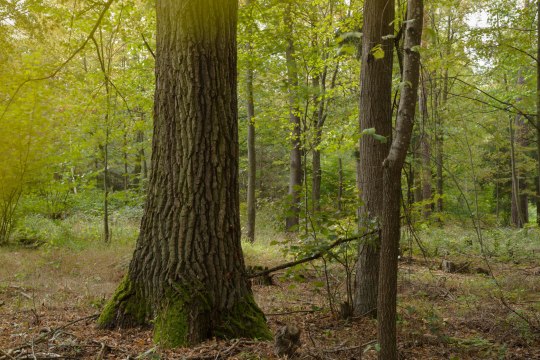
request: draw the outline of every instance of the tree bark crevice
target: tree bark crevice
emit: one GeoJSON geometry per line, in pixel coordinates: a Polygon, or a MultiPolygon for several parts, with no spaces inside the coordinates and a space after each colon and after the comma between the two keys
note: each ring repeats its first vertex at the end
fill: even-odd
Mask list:
{"type": "Polygon", "coordinates": [[[263,314],[256,305],[246,277],[240,239],[241,233],[239,210],[237,70],[236,25],[238,3],[234,0],[157,0],[157,15],[156,86],[151,166],[147,198],[135,251],[126,277],[103,311],[98,324],[108,328],[153,324],[155,341],[162,347],[171,347],[192,345],[213,337],[244,337],[268,339],[271,335],[263,314]]]}

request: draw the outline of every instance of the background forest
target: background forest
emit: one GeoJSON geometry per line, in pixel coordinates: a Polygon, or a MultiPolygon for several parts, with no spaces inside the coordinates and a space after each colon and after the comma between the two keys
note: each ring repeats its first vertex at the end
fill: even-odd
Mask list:
{"type": "MultiPolygon", "coordinates": [[[[398,318],[402,354],[408,358],[475,359],[540,359],[540,206],[540,80],[539,2],[500,0],[426,0],[423,30],[420,84],[414,131],[402,178],[402,228],[398,318]]],[[[98,312],[124,272],[138,234],[151,163],[155,52],[155,11],[153,2],[134,0],[98,2],[82,0],[0,0],[0,253],[0,352],[0,359],[12,359],[3,353],[39,333],[41,328],[98,312]]],[[[341,238],[359,233],[359,139],[365,136],[388,142],[372,128],[359,131],[359,81],[363,17],[361,0],[246,0],[240,2],[238,36],[240,187],[243,245],[248,264],[256,269],[312,255],[341,238]]],[[[299,349],[301,357],[344,358],[359,349],[368,359],[376,353],[373,319],[351,320],[345,304],[352,304],[356,243],[347,243],[322,256],[317,262],[287,269],[270,279],[278,288],[253,285],[257,297],[273,328],[288,321],[307,323],[303,341],[313,350],[299,349]]],[[[147,333],[130,332],[126,341],[119,333],[92,330],[91,341],[77,330],[70,339],[80,348],[71,358],[137,355],[151,358],[167,357],[154,348],[147,333]]],[[[395,112],[403,82],[399,76],[403,52],[401,32],[406,21],[406,2],[398,0],[396,8],[393,90],[395,112]]],[[[272,350],[269,345],[227,344],[223,357],[264,358],[272,350]]],[[[373,57],[384,57],[383,49],[374,49],[373,57]]],[[[206,343],[204,351],[224,351],[206,343]]],[[[376,225],[362,222],[361,232],[376,225]]]]}

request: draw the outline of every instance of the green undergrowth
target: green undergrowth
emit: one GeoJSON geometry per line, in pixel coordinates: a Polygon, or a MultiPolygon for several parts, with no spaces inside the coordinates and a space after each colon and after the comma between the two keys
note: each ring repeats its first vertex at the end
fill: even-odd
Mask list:
{"type": "MultiPolygon", "coordinates": [[[[52,219],[39,215],[32,214],[24,216],[19,220],[10,240],[11,246],[17,246],[34,248],[39,247],[48,247],[67,248],[75,250],[80,250],[102,246],[104,245],[103,238],[103,219],[101,216],[79,213],[63,219],[52,219]]],[[[134,243],[138,235],[139,229],[139,219],[135,219],[128,215],[118,212],[111,215],[109,226],[111,230],[111,243],[118,245],[128,245],[134,243]]]]}
{"type": "MultiPolygon", "coordinates": [[[[447,257],[452,256],[475,257],[484,257],[501,262],[512,262],[516,263],[536,261],[540,255],[540,228],[533,226],[520,229],[501,227],[488,228],[480,230],[480,236],[472,226],[455,225],[451,224],[441,227],[436,225],[422,226],[415,232],[420,243],[428,257],[447,257]]],[[[402,238],[402,247],[408,248],[411,244],[415,255],[423,255],[419,245],[417,239],[407,235],[402,238]]]]}

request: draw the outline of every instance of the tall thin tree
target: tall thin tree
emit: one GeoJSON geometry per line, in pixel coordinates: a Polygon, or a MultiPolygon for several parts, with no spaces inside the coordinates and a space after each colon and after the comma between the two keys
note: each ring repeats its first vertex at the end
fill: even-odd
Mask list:
{"type": "MultiPolygon", "coordinates": [[[[392,106],[391,102],[393,55],[394,43],[392,39],[394,32],[393,24],[394,16],[394,0],[366,0],[364,4],[364,19],[362,49],[362,58],[360,87],[359,120],[361,133],[369,129],[375,129],[376,134],[383,136],[387,141],[380,141],[376,137],[368,135],[362,136],[359,143],[359,154],[357,183],[359,188],[362,204],[359,210],[360,227],[370,226],[373,222],[378,223],[383,215],[382,198],[383,171],[382,164],[388,153],[392,129],[392,106]]],[[[379,252],[380,240],[378,236],[374,236],[367,241],[359,245],[356,272],[354,302],[354,311],[356,315],[375,314],[377,303],[377,290],[379,267],[379,252]]]]}
{"type": "Polygon", "coordinates": [[[398,360],[396,321],[398,260],[401,223],[400,217],[401,209],[401,175],[406,156],[410,143],[414,122],[416,103],[418,92],[420,61],[420,54],[418,50],[421,39],[423,23],[423,0],[408,0],[408,13],[404,44],[403,83],[397,116],[395,137],[393,141],[388,155],[383,164],[384,171],[383,182],[383,212],[381,224],[381,247],[379,285],[377,309],[378,313],[378,341],[381,348],[379,355],[380,360],[398,360]]]}
{"type": "MultiPolygon", "coordinates": [[[[256,136],[254,119],[255,115],[254,92],[253,87],[254,75],[252,41],[254,30],[254,21],[250,19],[247,30],[248,36],[248,41],[246,45],[247,49],[246,87],[247,105],[247,111],[248,131],[247,140],[248,162],[248,174],[247,197],[247,237],[250,242],[255,242],[256,202],[255,192],[256,182],[256,173],[257,169],[256,162],[256,149],[255,144],[256,136]]],[[[248,12],[251,8],[251,0],[247,0],[245,6],[248,7],[248,12]]]]}

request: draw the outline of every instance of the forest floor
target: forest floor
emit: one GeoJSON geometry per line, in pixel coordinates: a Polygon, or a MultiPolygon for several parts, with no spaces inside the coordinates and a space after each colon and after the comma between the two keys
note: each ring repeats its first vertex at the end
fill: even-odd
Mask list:
{"type": "MultiPolygon", "coordinates": [[[[153,346],[151,331],[140,329],[113,331],[100,330],[95,327],[95,317],[124,274],[132,249],[130,244],[74,250],[59,248],[43,248],[35,250],[15,248],[0,250],[0,359],[274,359],[272,343],[243,340],[225,341],[211,340],[195,348],[164,351],[153,346]]],[[[540,359],[540,256],[534,256],[521,263],[491,262],[494,277],[477,273],[446,273],[438,268],[442,257],[428,258],[414,256],[400,261],[399,302],[398,308],[399,350],[403,359],[540,359]]],[[[344,269],[338,265],[331,265],[326,273],[322,264],[313,264],[295,270],[273,274],[274,286],[253,285],[256,299],[266,315],[273,331],[286,324],[294,324],[302,330],[301,346],[296,353],[297,359],[376,359],[376,320],[364,318],[342,319],[338,314],[344,286],[344,269]]],[[[247,263],[269,266],[277,264],[284,259],[278,252],[264,251],[263,246],[253,247],[246,245],[247,263]]]]}

